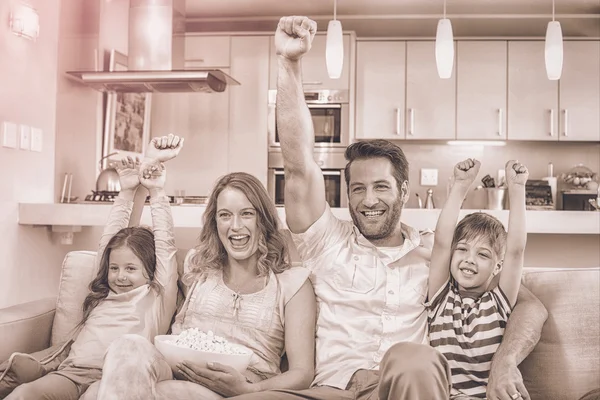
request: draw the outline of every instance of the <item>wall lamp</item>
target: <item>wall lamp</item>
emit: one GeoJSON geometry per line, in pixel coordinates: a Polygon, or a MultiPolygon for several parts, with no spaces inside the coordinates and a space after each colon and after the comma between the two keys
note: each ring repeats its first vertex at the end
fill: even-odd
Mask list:
{"type": "Polygon", "coordinates": [[[11,12],[9,21],[11,32],[16,35],[35,41],[39,35],[39,16],[36,10],[28,4],[21,3],[14,6],[11,12]]]}

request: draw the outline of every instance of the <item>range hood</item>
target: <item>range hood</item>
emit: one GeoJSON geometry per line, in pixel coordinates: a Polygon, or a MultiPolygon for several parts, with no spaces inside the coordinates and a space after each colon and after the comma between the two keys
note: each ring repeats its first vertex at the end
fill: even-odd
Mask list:
{"type": "Polygon", "coordinates": [[[228,85],[239,85],[240,83],[219,69],[172,69],[172,64],[183,65],[183,52],[173,52],[173,48],[184,48],[173,44],[177,40],[179,44],[184,40],[185,22],[184,14],[185,0],[129,0],[128,50],[127,71],[68,71],[67,74],[89,87],[104,92],[158,92],[162,93],[211,92],[223,92],[228,85]],[[175,54],[181,59],[176,59],[175,54]]]}
{"type": "Polygon", "coordinates": [[[163,71],[120,71],[104,72],[86,71],[66,72],[91,88],[104,92],[159,92],[164,93],[209,92],[223,92],[227,85],[240,85],[238,82],[220,70],[167,70],[163,71]]]}

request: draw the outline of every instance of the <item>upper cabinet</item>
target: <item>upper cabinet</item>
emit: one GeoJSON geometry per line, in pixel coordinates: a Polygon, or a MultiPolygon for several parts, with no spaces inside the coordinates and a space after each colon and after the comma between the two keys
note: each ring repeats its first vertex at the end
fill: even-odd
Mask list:
{"type": "Polygon", "coordinates": [[[453,73],[450,79],[440,79],[437,72],[435,56],[435,41],[419,41],[417,42],[407,42],[406,61],[406,139],[455,139],[456,105],[456,68],[453,69],[453,73]]]}
{"type": "MultiPolygon", "coordinates": [[[[349,90],[350,86],[350,74],[352,58],[351,55],[352,50],[351,45],[351,34],[343,34],[344,57],[342,73],[339,79],[333,79],[329,78],[326,65],[326,34],[316,34],[313,40],[312,46],[309,52],[302,57],[302,75],[303,85],[306,90],[318,90],[322,89],[333,90],[349,90]]],[[[277,89],[278,64],[273,35],[271,38],[271,61],[270,82],[269,89],[277,89]]]]}
{"type": "Polygon", "coordinates": [[[564,41],[564,58],[562,75],[560,81],[560,92],[559,96],[560,106],[560,124],[559,141],[600,141],[600,41],[564,41]]]}
{"type": "Polygon", "coordinates": [[[457,52],[457,139],[501,140],[506,139],[507,69],[507,41],[459,41],[456,46],[457,52]]]}
{"type": "Polygon", "coordinates": [[[559,112],[558,81],[552,81],[547,78],[545,66],[545,45],[543,41],[510,41],[508,45],[508,131],[507,135],[509,140],[539,140],[554,141],[558,140],[558,116],[559,112]]]}
{"type": "Polygon", "coordinates": [[[230,44],[231,40],[230,36],[210,36],[186,35],[185,39],[185,51],[184,56],[186,63],[186,68],[228,68],[230,65],[230,44]]]}
{"type": "Polygon", "coordinates": [[[401,41],[366,41],[357,43],[356,92],[356,139],[374,138],[405,139],[405,121],[404,117],[405,101],[406,43],[401,41]]]}

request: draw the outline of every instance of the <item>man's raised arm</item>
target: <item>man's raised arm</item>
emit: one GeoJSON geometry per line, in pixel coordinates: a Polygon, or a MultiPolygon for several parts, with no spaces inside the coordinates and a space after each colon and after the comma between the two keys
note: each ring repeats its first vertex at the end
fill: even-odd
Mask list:
{"type": "Polygon", "coordinates": [[[285,204],[287,225],[292,232],[299,233],[306,231],[323,213],[325,208],[325,190],[322,172],[313,158],[314,144],[314,130],[311,115],[305,101],[302,83],[301,58],[310,49],[316,30],[316,23],[306,17],[292,16],[281,18],[275,36],[275,44],[278,57],[278,72],[276,110],[276,123],[284,162],[285,180],[285,204]]]}

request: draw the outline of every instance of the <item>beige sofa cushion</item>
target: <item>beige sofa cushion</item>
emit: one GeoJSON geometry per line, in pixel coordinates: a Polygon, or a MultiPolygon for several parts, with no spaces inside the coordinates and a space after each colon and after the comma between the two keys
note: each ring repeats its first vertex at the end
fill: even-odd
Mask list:
{"type": "Polygon", "coordinates": [[[67,253],[63,262],[60,279],[56,308],[56,312],[52,329],[51,344],[55,345],[66,341],[73,330],[81,320],[83,315],[82,310],[82,305],[89,291],[89,284],[95,276],[94,265],[96,252],[88,251],[75,251],[67,253]]]}
{"type": "Polygon", "coordinates": [[[520,366],[526,387],[533,400],[549,399],[556,400],[569,400],[578,399],[589,391],[600,387],[600,268],[591,269],[529,270],[524,274],[523,282],[545,305],[549,313],[549,317],[543,328],[541,339],[533,351],[520,366]]]}

